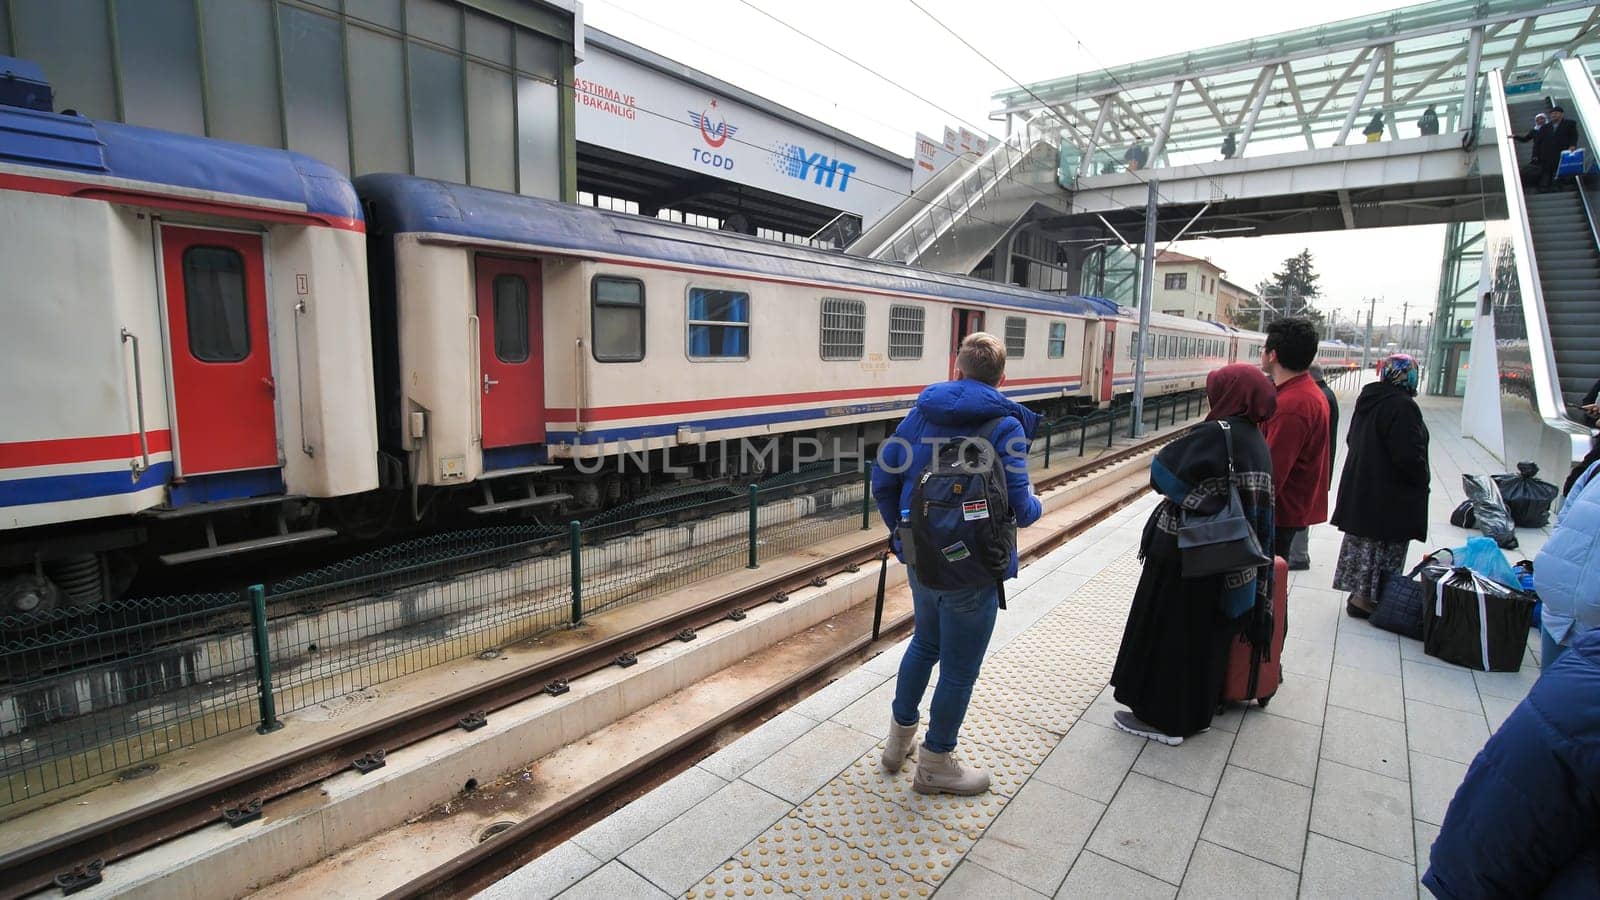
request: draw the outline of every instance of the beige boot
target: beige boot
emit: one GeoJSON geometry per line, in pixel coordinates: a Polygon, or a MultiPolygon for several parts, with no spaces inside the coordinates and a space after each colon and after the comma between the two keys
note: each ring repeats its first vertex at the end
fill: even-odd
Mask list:
{"type": "Polygon", "coordinates": [[[919,752],[913,787],[916,792],[925,794],[944,793],[959,795],[975,795],[989,791],[991,776],[979,769],[965,769],[948,753],[935,753],[924,747],[919,752]]]}
{"type": "Polygon", "coordinates": [[[891,728],[882,760],[883,767],[891,772],[898,772],[903,768],[904,762],[914,754],[916,747],[916,735],[918,724],[902,726],[891,717],[891,728]]]}

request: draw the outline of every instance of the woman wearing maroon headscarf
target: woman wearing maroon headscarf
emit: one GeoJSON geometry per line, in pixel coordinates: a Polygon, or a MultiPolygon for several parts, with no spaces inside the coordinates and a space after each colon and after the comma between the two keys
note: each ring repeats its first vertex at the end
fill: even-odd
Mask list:
{"type": "MultiPolygon", "coordinates": [[[[1272,566],[1201,578],[1183,578],[1177,540],[1180,509],[1212,513],[1228,502],[1228,450],[1223,427],[1202,425],[1161,451],[1151,466],[1151,485],[1163,498],[1146,524],[1140,552],[1143,569],[1126,625],[1111,682],[1116,700],[1129,708],[1113,715],[1119,729],[1173,746],[1208,728],[1221,696],[1230,643],[1252,619],[1248,614],[1259,605],[1270,609],[1272,566]]],[[[1272,457],[1258,428],[1276,409],[1276,389],[1256,365],[1234,364],[1212,372],[1206,381],[1211,421],[1227,421],[1232,436],[1233,484],[1261,546],[1272,547],[1273,529],[1272,457]]]]}

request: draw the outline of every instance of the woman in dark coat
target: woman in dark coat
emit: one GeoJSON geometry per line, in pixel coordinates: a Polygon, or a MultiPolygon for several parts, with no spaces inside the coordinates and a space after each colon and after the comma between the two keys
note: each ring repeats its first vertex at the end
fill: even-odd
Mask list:
{"type": "MultiPolygon", "coordinates": [[[[1270,610],[1272,566],[1192,579],[1183,578],[1176,534],[1181,508],[1211,514],[1228,502],[1228,454],[1224,428],[1204,425],[1162,450],[1151,466],[1151,485],[1163,498],[1146,524],[1140,552],[1143,566],[1111,680],[1116,701],[1131,708],[1113,714],[1119,729],[1173,746],[1208,727],[1220,699],[1231,642],[1253,618],[1249,614],[1259,605],[1270,610]]],[[[1233,485],[1261,546],[1270,548],[1273,535],[1272,460],[1258,427],[1276,408],[1276,389],[1257,365],[1235,364],[1211,372],[1206,382],[1211,421],[1224,421],[1232,438],[1233,485]]]]}
{"type": "Polygon", "coordinates": [[[1426,539],[1429,489],[1428,434],[1415,398],[1419,375],[1413,359],[1400,353],[1383,361],[1378,382],[1367,385],[1360,394],[1351,417],[1347,439],[1348,452],[1331,523],[1345,533],[1333,580],[1333,588],[1349,592],[1347,614],[1365,619],[1375,607],[1382,574],[1401,572],[1408,541],[1426,539]]]}

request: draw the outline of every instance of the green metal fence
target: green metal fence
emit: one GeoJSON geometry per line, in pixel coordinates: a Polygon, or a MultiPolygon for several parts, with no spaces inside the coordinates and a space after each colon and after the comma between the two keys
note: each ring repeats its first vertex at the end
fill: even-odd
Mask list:
{"type": "Polygon", "coordinates": [[[506,646],[622,604],[647,599],[741,567],[756,566],[793,550],[872,525],[864,476],[823,467],[749,486],[704,488],[559,526],[533,524],[487,528],[408,540],[309,573],[240,592],[125,601],[0,618],[0,807],[111,773],[135,778],[168,751],[246,727],[272,731],[283,713],[320,707],[314,714],[333,718],[370,697],[373,686],[432,666],[506,646]]]}

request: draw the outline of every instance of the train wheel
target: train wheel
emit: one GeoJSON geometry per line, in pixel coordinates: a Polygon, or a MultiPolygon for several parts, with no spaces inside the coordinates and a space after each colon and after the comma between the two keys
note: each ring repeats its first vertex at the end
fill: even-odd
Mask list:
{"type": "Polygon", "coordinates": [[[47,613],[63,605],[63,596],[59,588],[48,579],[34,574],[17,574],[8,576],[0,576],[0,616],[47,613]]]}

